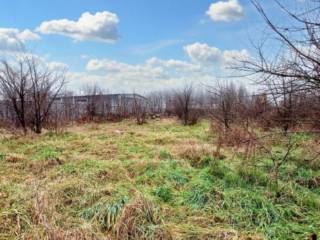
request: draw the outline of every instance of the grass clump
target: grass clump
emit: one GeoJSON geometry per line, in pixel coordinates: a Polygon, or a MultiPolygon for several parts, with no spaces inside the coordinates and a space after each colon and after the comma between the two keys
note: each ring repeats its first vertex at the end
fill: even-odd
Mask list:
{"type": "Polygon", "coordinates": [[[143,196],[140,195],[135,197],[132,202],[126,205],[123,210],[121,215],[118,220],[116,226],[116,233],[117,239],[128,240],[136,240],[140,239],[145,240],[157,240],[155,239],[171,240],[172,236],[169,230],[165,226],[162,219],[161,210],[152,202],[143,196]]]}
{"type": "Polygon", "coordinates": [[[86,220],[94,221],[98,223],[100,227],[104,230],[110,231],[114,228],[116,221],[122,210],[125,204],[128,200],[127,197],[124,197],[111,202],[102,203],[104,202],[99,202],[95,204],[89,208],[86,209],[79,215],[86,220]]]}
{"type": "Polygon", "coordinates": [[[164,202],[170,202],[168,201],[172,200],[172,191],[170,187],[166,186],[159,186],[161,187],[157,187],[154,191],[154,195],[158,197],[164,202]]]}
{"type": "Polygon", "coordinates": [[[178,153],[179,157],[183,159],[187,160],[190,162],[191,166],[199,168],[207,166],[214,158],[213,157],[213,151],[211,147],[207,145],[197,145],[191,143],[187,145],[180,148],[179,147],[178,153]]]}

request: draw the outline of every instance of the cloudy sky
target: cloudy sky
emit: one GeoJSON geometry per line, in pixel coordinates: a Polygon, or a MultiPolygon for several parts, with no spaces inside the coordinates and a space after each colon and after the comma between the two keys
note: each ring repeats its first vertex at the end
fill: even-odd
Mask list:
{"type": "MultiPolygon", "coordinates": [[[[179,87],[186,82],[211,84],[220,79],[231,75],[228,68],[235,58],[249,58],[252,53],[250,41],[260,39],[266,32],[262,19],[248,0],[151,0],[57,0],[53,1],[33,0],[11,0],[3,1],[0,11],[0,51],[3,58],[8,54],[25,49],[39,56],[53,68],[57,68],[65,66],[69,68],[68,79],[70,89],[77,90],[86,84],[96,82],[110,92],[126,92],[131,91],[146,92],[158,89],[179,87]]],[[[262,1],[266,9],[274,15],[275,5],[269,1],[262,1]]],[[[281,15],[273,17],[278,21],[282,20],[281,15]]],[[[288,0],[283,2],[292,3],[293,0],[288,0]]]]}

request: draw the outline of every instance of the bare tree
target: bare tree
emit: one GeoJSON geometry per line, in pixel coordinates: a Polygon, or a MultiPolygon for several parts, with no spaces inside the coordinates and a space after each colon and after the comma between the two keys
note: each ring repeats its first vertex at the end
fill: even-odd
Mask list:
{"type": "Polygon", "coordinates": [[[164,103],[164,107],[165,115],[168,117],[170,117],[175,114],[175,108],[174,104],[175,100],[175,93],[171,91],[166,91],[163,93],[164,103]]]}
{"type": "Polygon", "coordinates": [[[0,87],[1,93],[4,99],[8,101],[8,102],[12,108],[15,115],[20,125],[26,134],[27,128],[27,113],[26,109],[29,86],[29,71],[27,67],[21,59],[17,64],[13,65],[10,64],[6,61],[2,61],[0,69],[0,87]]]}
{"type": "Polygon", "coordinates": [[[271,19],[260,1],[256,0],[250,0],[264,20],[268,28],[271,32],[266,39],[255,45],[256,55],[257,56],[240,61],[241,63],[234,69],[239,69],[248,76],[254,76],[254,80],[263,87],[263,91],[273,103],[272,110],[269,115],[270,121],[284,129],[285,134],[292,127],[303,122],[313,122],[313,127],[317,127],[320,115],[317,106],[312,104],[313,107],[302,107],[312,98],[314,102],[318,102],[320,89],[320,38],[319,34],[320,26],[319,22],[320,10],[320,0],[308,0],[299,6],[301,10],[293,12],[289,7],[278,0],[272,0],[287,18],[283,25],[278,25],[271,19]]]}
{"type": "Polygon", "coordinates": [[[41,62],[31,55],[24,55],[15,62],[11,63],[10,64],[4,60],[0,69],[0,89],[5,100],[9,101],[20,124],[25,133],[28,126],[37,133],[41,133],[42,128],[49,115],[53,103],[65,83],[65,70],[50,70],[45,63],[41,62]]]}
{"type": "Polygon", "coordinates": [[[154,92],[150,93],[148,97],[147,96],[149,103],[149,110],[152,115],[161,114],[163,114],[165,107],[165,94],[162,92],[154,92]]]}
{"type": "Polygon", "coordinates": [[[195,102],[194,95],[194,90],[193,85],[189,84],[187,84],[180,90],[176,91],[174,96],[173,103],[175,114],[181,119],[183,124],[185,125],[192,124],[196,123],[197,119],[197,116],[195,112],[194,106],[195,102]]]}
{"type": "Polygon", "coordinates": [[[255,46],[257,53],[255,58],[247,59],[243,61],[239,69],[251,75],[257,75],[259,83],[264,83],[271,80],[275,82],[275,88],[282,84],[283,78],[287,83],[292,84],[294,91],[303,91],[307,92],[317,89],[318,92],[320,88],[320,38],[319,34],[320,26],[319,20],[320,10],[319,0],[308,0],[303,3],[304,8],[299,12],[294,12],[277,0],[273,0],[278,6],[281,11],[285,13],[288,18],[287,25],[281,26],[276,25],[268,15],[262,5],[258,0],[251,0],[251,1],[264,20],[271,31],[270,38],[264,40],[262,44],[255,46]],[[275,47],[271,48],[268,42],[275,47]],[[273,49],[280,48],[275,51],[273,49]]]}
{"type": "Polygon", "coordinates": [[[34,132],[39,134],[42,132],[43,124],[47,119],[49,115],[52,106],[56,98],[65,84],[66,83],[65,76],[65,69],[61,70],[51,70],[46,66],[37,60],[33,57],[28,57],[25,61],[29,71],[29,77],[31,86],[30,89],[30,98],[32,102],[32,112],[31,121],[34,132]]]}
{"type": "Polygon", "coordinates": [[[213,106],[211,112],[211,117],[217,122],[223,126],[226,133],[231,127],[231,123],[235,122],[236,116],[236,109],[238,105],[237,93],[237,89],[233,83],[217,83],[216,86],[213,86],[209,88],[209,93],[210,93],[213,100],[213,106]]]}
{"type": "Polygon", "coordinates": [[[97,117],[103,117],[105,108],[103,97],[103,91],[101,87],[100,88],[98,84],[95,83],[90,85],[86,85],[84,88],[84,92],[87,99],[86,110],[87,117],[89,117],[89,120],[92,121],[97,117]]]}
{"type": "Polygon", "coordinates": [[[69,91],[64,91],[64,92],[60,94],[61,98],[62,110],[61,114],[63,115],[63,118],[65,122],[72,122],[77,119],[76,112],[76,106],[74,97],[74,93],[69,91]]]}
{"type": "Polygon", "coordinates": [[[136,94],[133,94],[133,101],[132,112],[136,119],[137,124],[140,125],[141,125],[147,122],[146,119],[147,121],[148,104],[148,100],[145,98],[136,94]]]}

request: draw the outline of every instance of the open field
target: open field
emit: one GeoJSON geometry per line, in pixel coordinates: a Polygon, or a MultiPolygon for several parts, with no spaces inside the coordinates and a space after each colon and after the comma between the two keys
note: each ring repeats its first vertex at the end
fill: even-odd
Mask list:
{"type": "MultiPolygon", "coordinates": [[[[65,133],[57,134],[47,132],[39,136],[31,135],[17,137],[3,131],[0,135],[0,239],[249,239],[308,239],[311,234],[320,230],[320,181],[319,160],[312,164],[301,164],[303,151],[298,148],[293,158],[280,169],[279,180],[280,193],[275,191],[275,184],[269,176],[270,160],[262,157],[258,167],[244,167],[241,154],[233,154],[230,148],[222,149],[226,159],[220,160],[213,157],[215,135],[210,133],[209,122],[203,121],[194,126],[183,126],[173,119],[153,120],[147,124],[139,126],[129,119],[120,123],[86,124],[67,128],[65,133]]],[[[297,134],[296,139],[315,144],[315,137],[311,135],[297,134]]]]}

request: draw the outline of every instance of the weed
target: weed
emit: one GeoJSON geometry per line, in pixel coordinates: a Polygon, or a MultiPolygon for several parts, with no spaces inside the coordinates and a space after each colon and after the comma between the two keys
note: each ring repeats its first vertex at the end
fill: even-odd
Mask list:
{"type": "Polygon", "coordinates": [[[158,197],[163,201],[165,202],[169,202],[172,198],[172,191],[170,187],[164,186],[159,186],[161,187],[158,187],[154,190],[154,194],[158,197]]]}

